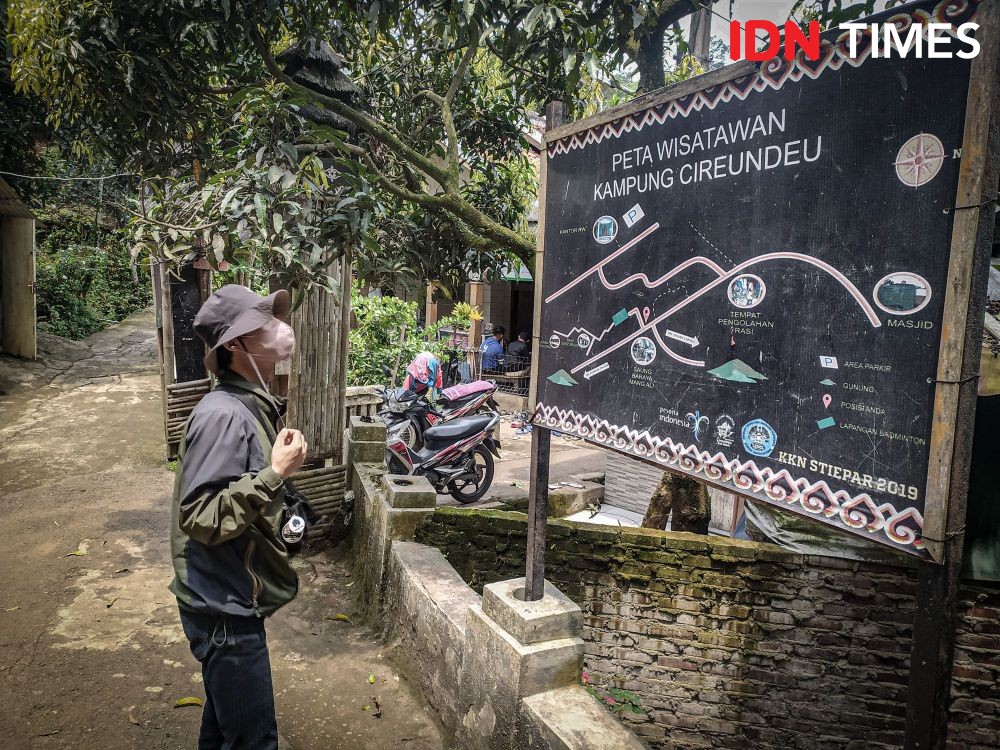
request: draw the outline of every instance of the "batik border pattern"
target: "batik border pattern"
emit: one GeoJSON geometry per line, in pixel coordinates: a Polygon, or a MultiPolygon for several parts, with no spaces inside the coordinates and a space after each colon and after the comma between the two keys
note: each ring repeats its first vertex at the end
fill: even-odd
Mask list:
{"type": "Polygon", "coordinates": [[[889,502],[878,503],[867,493],[853,495],[844,490],[834,490],[828,483],[795,476],[787,469],[776,471],[767,466],[759,467],[755,461],[729,458],[722,452],[711,453],[695,445],[689,445],[624,426],[610,424],[606,419],[539,403],[535,409],[533,422],[540,426],[567,433],[694,475],[702,475],[713,484],[730,485],[739,492],[762,496],[775,505],[809,515],[822,517],[832,524],[854,533],[866,532],[872,536],[883,536],[890,545],[922,551],[926,548],[921,536],[923,525],[923,515],[914,507],[898,509],[889,502]]]}
{"type": "MultiPolygon", "coordinates": [[[[764,62],[755,73],[706,89],[561,139],[549,145],[547,153],[551,157],[632,132],[653,124],[663,124],[666,120],[685,117],[693,111],[712,110],[721,102],[727,102],[733,99],[744,100],[752,93],[771,89],[778,90],[789,81],[798,81],[804,78],[816,79],[826,71],[839,69],[845,65],[858,67],[871,57],[870,38],[862,34],[854,58],[849,54],[848,41],[851,33],[845,31],[834,39],[822,38],[819,60],[808,60],[802,51],[791,61],[778,57],[764,62]]],[[[883,22],[894,24],[903,33],[914,23],[949,23],[953,26],[974,21],[979,0],[943,0],[930,12],[921,9],[889,15],[883,22]]]]}

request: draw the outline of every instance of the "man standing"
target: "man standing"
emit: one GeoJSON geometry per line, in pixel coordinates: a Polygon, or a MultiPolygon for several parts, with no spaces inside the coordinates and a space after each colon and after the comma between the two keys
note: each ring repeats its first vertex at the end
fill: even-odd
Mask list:
{"type": "Polygon", "coordinates": [[[493,326],[491,335],[484,341],[481,347],[482,363],[482,371],[497,371],[501,369],[504,357],[504,351],[503,336],[505,329],[501,326],[493,326]]]}
{"type": "Polygon", "coordinates": [[[202,399],[191,414],[180,449],[173,499],[171,543],[175,577],[169,588],[177,597],[181,622],[194,656],[201,664],[206,694],[198,750],[276,750],[278,738],[264,619],[294,598],[299,586],[280,533],[286,478],[297,471],[305,461],[307,446],[301,431],[277,428],[284,411],[283,399],[272,397],[268,389],[277,362],[292,356],[295,335],[284,320],[289,308],[288,292],[280,291],[263,298],[239,285],[226,285],[204,302],[193,327],[209,348],[204,364],[220,378],[218,387],[202,399]]]}

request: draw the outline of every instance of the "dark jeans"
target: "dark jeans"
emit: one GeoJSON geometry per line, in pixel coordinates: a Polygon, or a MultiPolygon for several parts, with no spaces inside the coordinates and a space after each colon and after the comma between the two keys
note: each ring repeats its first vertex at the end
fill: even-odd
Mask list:
{"type": "Polygon", "coordinates": [[[180,609],[180,618],[193,655],[201,664],[206,695],[197,750],[276,750],[278,746],[273,691],[267,644],[263,621],[255,618],[194,614],[180,609]]]}

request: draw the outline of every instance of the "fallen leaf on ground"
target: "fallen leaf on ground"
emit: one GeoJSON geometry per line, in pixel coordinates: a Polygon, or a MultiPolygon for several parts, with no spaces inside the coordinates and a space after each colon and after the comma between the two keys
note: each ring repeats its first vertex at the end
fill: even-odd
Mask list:
{"type": "Polygon", "coordinates": [[[86,549],[80,548],[69,553],[65,556],[84,556],[90,554],[86,549]]]}
{"type": "Polygon", "coordinates": [[[108,603],[107,602],[106,608],[111,608],[119,599],[119,597],[116,597],[113,599],[108,603]]]}
{"type": "Polygon", "coordinates": [[[325,617],[326,620],[337,621],[345,622],[349,624],[352,622],[346,614],[340,613],[339,613],[325,617]]]}
{"type": "Polygon", "coordinates": [[[4,612],[10,612],[15,611],[20,609],[20,607],[18,606],[13,607],[2,608],[4,612]]]}
{"type": "Polygon", "coordinates": [[[382,714],[382,709],[380,700],[380,696],[372,696],[371,700],[375,707],[375,710],[372,715],[376,718],[381,718],[382,714]]]}
{"type": "Polygon", "coordinates": [[[368,704],[366,704],[361,707],[361,710],[366,711],[368,711],[370,707],[370,705],[368,704]]]}
{"type": "Polygon", "coordinates": [[[196,706],[202,706],[203,702],[201,698],[193,696],[179,698],[174,705],[175,708],[179,707],[196,706]]]}
{"type": "Polygon", "coordinates": [[[129,722],[136,726],[142,726],[142,723],[135,717],[133,712],[134,706],[129,708],[127,716],[129,722]]]}
{"type": "Polygon", "coordinates": [[[374,674],[370,673],[368,677],[368,680],[369,684],[375,684],[376,678],[374,674]]]}
{"type": "Polygon", "coordinates": [[[130,572],[130,569],[126,567],[127,568],[122,568],[113,572],[116,574],[130,572]]]}

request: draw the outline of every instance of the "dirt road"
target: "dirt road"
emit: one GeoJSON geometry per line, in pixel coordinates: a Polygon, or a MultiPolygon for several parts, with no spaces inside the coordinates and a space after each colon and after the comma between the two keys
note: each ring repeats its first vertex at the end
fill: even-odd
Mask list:
{"type": "MultiPolygon", "coordinates": [[[[189,652],[167,584],[171,577],[167,539],[172,473],[164,461],[161,409],[151,314],[141,314],[78,345],[43,337],[45,361],[30,364],[0,357],[0,701],[4,716],[0,745],[11,750],[42,748],[167,750],[195,747],[200,708],[174,708],[178,698],[203,696],[199,667],[189,652]]],[[[301,596],[268,622],[280,730],[292,750],[351,748],[433,750],[445,747],[433,714],[394,669],[389,652],[361,625],[327,618],[351,612],[350,569],[345,551],[337,550],[299,562],[301,596]],[[382,707],[382,718],[374,718],[374,696],[382,707]]]]}

